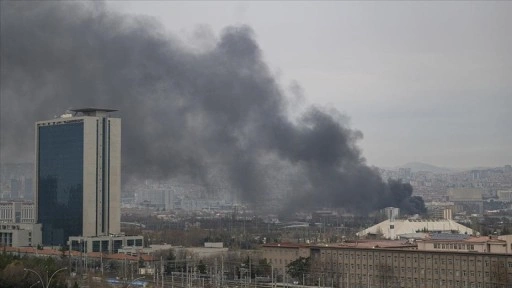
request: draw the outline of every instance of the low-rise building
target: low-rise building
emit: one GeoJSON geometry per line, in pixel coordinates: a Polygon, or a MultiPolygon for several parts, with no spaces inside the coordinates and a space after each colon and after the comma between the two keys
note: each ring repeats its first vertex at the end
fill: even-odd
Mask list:
{"type": "Polygon", "coordinates": [[[452,188],[448,189],[447,193],[449,200],[454,203],[454,213],[480,214],[484,213],[483,212],[483,202],[482,197],[483,193],[483,189],[479,188],[472,188],[465,187],[461,188],[452,188]]]}
{"type": "Polygon", "coordinates": [[[378,288],[393,287],[411,288],[430,287],[471,287],[475,288],[494,287],[512,287],[512,235],[507,235],[494,237],[481,237],[457,234],[434,234],[422,240],[362,240],[339,243],[305,246],[287,243],[264,245],[264,253],[268,259],[272,259],[273,267],[277,266],[275,259],[291,262],[299,257],[299,249],[303,249],[302,256],[308,255],[309,249],[311,268],[302,277],[306,285],[337,287],[343,288],[362,287],[378,288]]]}
{"type": "Polygon", "coordinates": [[[486,236],[472,237],[468,235],[458,234],[448,234],[441,233],[437,234],[433,234],[428,238],[417,241],[418,246],[418,250],[428,251],[465,252],[491,253],[512,254],[512,235],[498,236],[486,236]]]}
{"type": "Polygon", "coordinates": [[[435,202],[431,202],[425,203],[425,204],[427,211],[428,217],[432,219],[446,219],[450,220],[453,218],[452,216],[454,208],[455,207],[453,202],[437,202],[433,201],[435,202]]]}
{"type": "Polygon", "coordinates": [[[42,241],[42,230],[41,224],[15,223],[2,223],[0,226],[0,245],[8,247],[25,247],[36,246],[41,245],[42,241]]]}
{"type": "Polygon", "coordinates": [[[404,246],[386,247],[382,244],[373,244],[367,241],[365,245],[321,246],[311,247],[312,270],[309,284],[320,285],[331,285],[335,287],[370,287],[374,288],[395,287],[444,287],[473,287],[477,288],[490,287],[509,287],[512,283],[512,258],[510,254],[492,253],[481,253],[469,251],[435,251],[419,250],[404,242],[404,246]]]}
{"type": "Polygon", "coordinates": [[[128,247],[139,248],[144,248],[144,241],[143,236],[110,235],[108,236],[92,236],[88,237],[80,236],[75,236],[69,237],[68,244],[71,250],[75,251],[90,252],[113,253],[117,253],[120,249],[128,247]]]}

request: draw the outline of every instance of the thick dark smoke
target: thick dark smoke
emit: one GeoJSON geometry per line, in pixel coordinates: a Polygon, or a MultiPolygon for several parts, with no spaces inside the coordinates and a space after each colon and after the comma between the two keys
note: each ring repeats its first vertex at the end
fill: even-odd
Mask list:
{"type": "Polygon", "coordinates": [[[210,184],[212,171],[221,171],[225,181],[240,199],[255,203],[264,195],[271,193],[280,171],[268,163],[278,163],[293,175],[284,181],[291,192],[287,201],[302,208],[323,206],[342,207],[363,213],[383,206],[402,203],[411,193],[406,193],[395,199],[389,185],[382,181],[378,173],[366,165],[356,144],[363,134],[347,127],[346,119],[337,112],[314,107],[308,108],[299,119],[291,119],[287,112],[290,104],[283,90],[262,59],[262,54],[250,26],[227,27],[210,49],[194,50],[176,38],[167,35],[157,22],[149,18],[121,15],[106,9],[102,3],[85,4],[81,2],[11,2],[1,1],[1,153],[3,161],[16,161],[33,153],[33,122],[50,118],[71,107],[103,107],[120,109],[117,115],[123,119],[123,178],[169,178],[186,174],[206,186],[210,184]]]}

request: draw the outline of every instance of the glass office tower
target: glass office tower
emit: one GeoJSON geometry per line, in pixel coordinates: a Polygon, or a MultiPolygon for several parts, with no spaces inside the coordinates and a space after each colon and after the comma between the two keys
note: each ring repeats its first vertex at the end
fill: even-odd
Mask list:
{"type": "Polygon", "coordinates": [[[75,115],[67,114],[55,119],[36,122],[36,198],[38,223],[43,224],[43,245],[65,245],[70,236],[97,236],[113,234],[119,234],[120,228],[120,119],[109,117],[108,113],[115,110],[86,108],[74,110],[75,115]]]}

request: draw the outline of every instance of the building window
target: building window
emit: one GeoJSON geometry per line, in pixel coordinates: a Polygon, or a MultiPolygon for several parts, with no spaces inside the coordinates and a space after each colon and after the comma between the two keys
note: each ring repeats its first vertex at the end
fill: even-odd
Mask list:
{"type": "Polygon", "coordinates": [[[92,241],[92,252],[100,252],[100,241],[92,241]]]}

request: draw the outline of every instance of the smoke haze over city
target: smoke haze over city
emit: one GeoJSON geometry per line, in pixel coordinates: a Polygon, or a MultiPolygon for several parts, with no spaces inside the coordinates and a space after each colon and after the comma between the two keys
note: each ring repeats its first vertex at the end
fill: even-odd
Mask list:
{"type": "Polygon", "coordinates": [[[384,182],[377,171],[368,165],[358,145],[364,134],[351,127],[347,117],[334,108],[303,104],[301,86],[297,83],[290,89],[283,87],[264,59],[262,50],[256,39],[257,31],[246,25],[226,26],[218,37],[206,34],[203,43],[194,49],[177,36],[168,34],[159,22],[153,18],[116,13],[106,8],[105,3],[63,2],[2,2],[1,33],[2,39],[0,141],[2,161],[30,161],[33,154],[34,122],[60,115],[68,108],[101,107],[119,109],[115,116],[123,119],[122,156],[124,179],[166,179],[185,175],[208,188],[212,183],[212,174],[220,175],[240,200],[257,203],[265,193],[273,193],[272,179],[285,170],[288,176],[282,180],[292,196],[289,201],[294,207],[342,207],[355,212],[366,212],[387,206],[399,206],[408,202],[412,191],[409,185],[384,182]]]}

